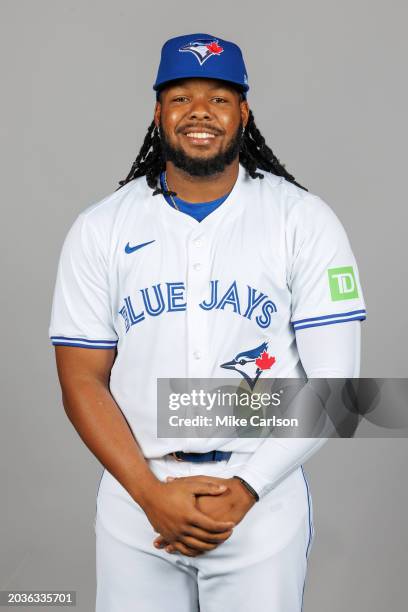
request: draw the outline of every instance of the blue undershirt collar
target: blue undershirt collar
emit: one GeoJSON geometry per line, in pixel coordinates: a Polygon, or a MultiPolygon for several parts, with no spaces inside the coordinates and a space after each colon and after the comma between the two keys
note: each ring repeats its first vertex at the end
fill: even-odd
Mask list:
{"type": "MultiPolygon", "coordinates": [[[[191,216],[200,222],[207,216],[221,205],[228,197],[229,193],[215,200],[207,202],[197,203],[190,203],[176,196],[173,196],[174,200],[180,211],[191,216]]],[[[164,171],[160,175],[160,182],[163,189],[164,189],[164,171]]],[[[168,196],[164,196],[169,205],[174,208],[171,198],[168,196]]]]}

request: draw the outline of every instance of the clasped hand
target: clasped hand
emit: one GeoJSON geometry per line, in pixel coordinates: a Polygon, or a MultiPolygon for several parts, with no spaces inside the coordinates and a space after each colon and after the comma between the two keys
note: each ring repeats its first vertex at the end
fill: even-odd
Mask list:
{"type": "Polygon", "coordinates": [[[193,557],[214,549],[232,535],[233,529],[244,517],[255,502],[254,496],[235,478],[225,479],[201,475],[176,478],[168,477],[166,482],[158,481],[148,502],[142,506],[155,531],[159,534],[153,543],[156,548],[164,548],[169,554],[178,551],[187,556],[193,557]]]}

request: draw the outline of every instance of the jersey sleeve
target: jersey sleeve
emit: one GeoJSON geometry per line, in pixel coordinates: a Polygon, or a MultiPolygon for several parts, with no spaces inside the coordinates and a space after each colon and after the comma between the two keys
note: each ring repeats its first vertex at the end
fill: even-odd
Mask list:
{"type": "Polygon", "coordinates": [[[327,203],[317,196],[311,195],[299,203],[292,226],[291,256],[292,262],[288,281],[292,302],[291,321],[295,331],[310,327],[314,327],[354,320],[364,320],[366,316],[366,308],[360,280],[358,267],[347,236],[344,227],[327,203]]]}
{"type": "Polygon", "coordinates": [[[98,349],[116,348],[118,337],[114,328],[110,302],[106,248],[107,241],[100,237],[92,223],[92,217],[84,210],[76,219],[67,234],[60,254],[54,291],[49,329],[49,337],[53,345],[59,345],[98,349]]]}

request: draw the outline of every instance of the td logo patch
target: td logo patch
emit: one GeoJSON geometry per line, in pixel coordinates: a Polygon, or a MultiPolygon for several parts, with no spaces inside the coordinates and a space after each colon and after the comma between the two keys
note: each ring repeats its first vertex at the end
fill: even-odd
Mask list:
{"type": "Polygon", "coordinates": [[[332,301],[336,301],[357,298],[358,296],[358,290],[352,265],[347,267],[343,267],[328,269],[329,284],[332,301]]]}

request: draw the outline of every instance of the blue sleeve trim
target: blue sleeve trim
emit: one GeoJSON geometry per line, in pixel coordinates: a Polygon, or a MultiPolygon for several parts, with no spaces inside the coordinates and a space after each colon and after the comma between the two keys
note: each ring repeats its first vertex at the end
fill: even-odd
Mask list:
{"type": "Polygon", "coordinates": [[[359,314],[366,315],[366,309],[359,309],[361,310],[356,310],[348,312],[344,312],[340,313],[314,317],[307,318],[295,321],[291,321],[294,326],[299,324],[329,319],[334,319],[342,317],[342,318],[359,314]]]}
{"type": "Polygon", "coordinates": [[[102,349],[111,348],[116,348],[118,340],[93,340],[82,338],[73,338],[61,336],[51,336],[50,338],[53,345],[70,346],[74,346],[84,348],[102,349]]]}
{"type": "Polygon", "coordinates": [[[356,321],[360,320],[361,321],[366,319],[366,315],[357,315],[357,316],[340,319],[332,320],[328,320],[319,322],[300,325],[294,326],[295,331],[302,329],[321,326],[328,325],[351,321],[356,321]]]}

